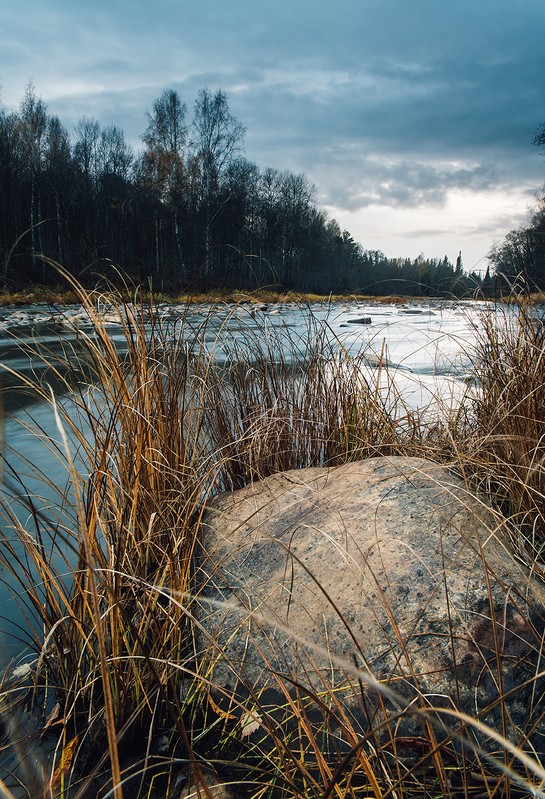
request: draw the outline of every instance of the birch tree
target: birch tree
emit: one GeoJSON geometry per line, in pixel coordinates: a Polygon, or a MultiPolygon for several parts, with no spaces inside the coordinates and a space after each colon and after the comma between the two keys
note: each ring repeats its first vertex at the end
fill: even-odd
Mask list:
{"type": "Polygon", "coordinates": [[[33,84],[29,83],[20,106],[20,116],[21,143],[30,180],[30,186],[29,209],[32,263],[34,270],[36,266],[36,258],[38,249],[43,249],[39,246],[41,231],[39,227],[42,220],[40,198],[38,189],[39,177],[43,167],[44,148],[47,125],[46,107],[42,100],[36,96],[33,84]]]}
{"type": "Polygon", "coordinates": [[[212,273],[211,256],[211,235],[212,223],[221,211],[222,206],[216,202],[223,177],[228,169],[243,152],[244,128],[233,115],[230,110],[225,92],[218,90],[213,94],[206,88],[199,91],[195,105],[192,132],[192,141],[195,163],[197,167],[200,208],[204,219],[204,253],[203,274],[206,281],[212,273]]]}
{"type": "MultiPolygon", "coordinates": [[[[147,189],[156,194],[161,203],[172,213],[173,233],[177,258],[182,280],[186,273],[182,247],[180,218],[183,199],[183,187],[186,181],[185,152],[187,138],[186,107],[175,90],[164,90],[160,97],[154,101],[152,113],[147,112],[148,126],[142,137],[145,147],[141,165],[141,177],[147,189]]],[[[155,222],[155,236],[156,270],[159,274],[160,264],[160,246],[159,233],[162,221],[156,213],[155,222]]]]}

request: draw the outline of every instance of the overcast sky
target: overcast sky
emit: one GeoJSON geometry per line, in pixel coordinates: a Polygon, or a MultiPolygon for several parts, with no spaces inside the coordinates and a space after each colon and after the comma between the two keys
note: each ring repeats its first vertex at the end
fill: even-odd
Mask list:
{"type": "Polygon", "coordinates": [[[34,0],[3,0],[0,9],[0,103],[16,110],[30,79],[37,93],[71,132],[82,114],[122,128],[135,147],[146,126],[145,113],[166,87],[176,89],[190,109],[200,88],[225,89],[233,112],[247,129],[246,156],[260,165],[305,172],[316,185],[320,204],[367,249],[380,249],[390,256],[448,256],[454,261],[461,248],[465,268],[482,268],[490,245],[520,224],[545,181],[545,160],[530,142],[539,124],[545,121],[545,0],[333,0],[34,0]]]}

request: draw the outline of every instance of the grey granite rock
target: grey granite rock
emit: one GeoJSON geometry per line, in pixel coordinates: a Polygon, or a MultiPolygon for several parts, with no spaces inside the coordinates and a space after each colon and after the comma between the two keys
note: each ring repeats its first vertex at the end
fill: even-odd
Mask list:
{"type": "MultiPolygon", "coordinates": [[[[417,458],[379,457],[334,468],[315,468],[279,474],[213,501],[206,512],[195,605],[201,631],[198,640],[200,661],[208,659],[214,685],[240,696],[277,688],[282,680],[319,691],[325,680],[344,690],[347,704],[360,702],[361,692],[354,666],[394,689],[399,698],[391,706],[398,710],[412,703],[456,707],[501,730],[501,707],[495,703],[501,690],[513,690],[508,706],[511,719],[508,729],[515,736],[540,714],[541,682],[524,684],[539,669],[545,600],[544,589],[512,555],[502,522],[482,498],[470,495],[464,482],[445,467],[417,458]]],[[[372,684],[366,695],[375,696],[372,684]]]]}

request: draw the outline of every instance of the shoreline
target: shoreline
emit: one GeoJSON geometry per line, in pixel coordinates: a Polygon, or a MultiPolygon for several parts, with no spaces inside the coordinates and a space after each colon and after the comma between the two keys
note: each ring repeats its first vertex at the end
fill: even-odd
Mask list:
{"type": "MultiPolygon", "coordinates": [[[[233,290],[226,292],[217,291],[173,294],[154,293],[147,290],[140,293],[139,298],[141,302],[189,304],[227,304],[247,302],[251,304],[276,304],[292,302],[313,303],[360,302],[373,302],[379,304],[401,304],[409,302],[448,301],[455,300],[464,302],[475,298],[459,298],[439,296],[393,295],[371,295],[355,293],[345,294],[330,294],[326,295],[311,293],[270,291],[265,288],[254,291],[233,290]]],[[[32,289],[11,292],[0,290],[0,307],[14,307],[30,305],[69,305],[80,304],[80,299],[74,291],[64,291],[38,286],[32,289]]],[[[113,290],[95,292],[102,297],[111,293],[130,301],[134,301],[134,293],[113,290]]]]}

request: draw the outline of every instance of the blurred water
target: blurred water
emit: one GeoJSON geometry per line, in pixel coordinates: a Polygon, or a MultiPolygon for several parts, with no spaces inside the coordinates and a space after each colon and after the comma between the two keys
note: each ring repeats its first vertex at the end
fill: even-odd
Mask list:
{"type": "MultiPolygon", "coordinates": [[[[426,407],[431,415],[439,400],[456,404],[465,391],[473,343],[478,305],[432,301],[405,306],[366,303],[318,304],[306,307],[294,304],[262,306],[200,306],[182,310],[167,306],[161,308],[171,342],[193,331],[204,330],[204,346],[219,364],[231,362],[242,353],[251,358],[256,329],[263,346],[269,342],[271,358],[282,356],[284,360],[304,359],[311,335],[323,335],[336,347],[341,347],[352,356],[361,356],[361,368],[372,376],[378,362],[390,364],[383,383],[393,380],[410,407],[426,407]],[[283,352],[279,353],[279,342],[284,342],[283,352]]],[[[3,404],[2,428],[5,462],[1,487],[3,505],[34,535],[40,513],[50,518],[56,526],[70,525],[70,510],[59,499],[71,493],[62,440],[51,406],[23,387],[21,377],[39,381],[55,394],[62,390],[62,381],[27,350],[27,345],[46,347],[52,356],[64,356],[69,369],[72,352],[77,362],[78,326],[90,337],[94,331],[79,309],[63,309],[63,324],[42,309],[29,307],[16,314],[3,308],[0,312],[0,358],[3,404]],[[39,515],[32,514],[28,496],[39,515]]],[[[21,590],[5,568],[0,566],[0,667],[22,651],[30,623],[19,606],[21,590]]],[[[119,349],[123,350],[125,338],[120,327],[112,323],[110,334],[119,349]]],[[[0,520],[4,535],[13,540],[18,556],[25,557],[21,547],[11,534],[9,520],[0,520]]],[[[52,553],[62,572],[64,548],[61,543],[52,553]]]]}
{"type": "MultiPolygon", "coordinates": [[[[66,571],[64,556],[70,557],[70,550],[63,540],[65,528],[74,529],[70,499],[72,490],[63,440],[51,407],[43,403],[32,403],[13,411],[3,419],[4,459],[1,488],[3,513],[0,522],[1,533],[12,545],[18,561],[25,562],[25,552],[19,537],[11,528],[17,519],[30,536],[36,538],[42,531],[46,531],[46,544],[49,548],[49,556],[59,575],[66,571]],[[50,541],[50,530],[57,530],[55,544],[50,541]]],[[[20,584],[3,564],[0,573],[0,668],[27,645],[30,628],[37,623],[31,609],[26,607],[20,584]]],[[[39,625],[35,627],[38,639],[43,635],[39,625]]],[[[76,452],[74,442],[71,449],[76,452]]]]}

